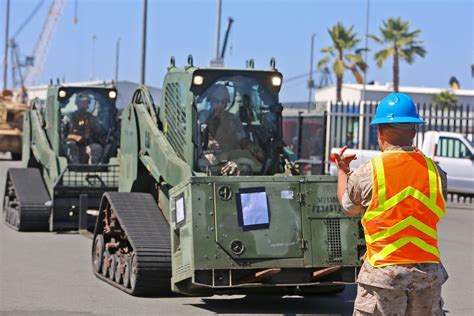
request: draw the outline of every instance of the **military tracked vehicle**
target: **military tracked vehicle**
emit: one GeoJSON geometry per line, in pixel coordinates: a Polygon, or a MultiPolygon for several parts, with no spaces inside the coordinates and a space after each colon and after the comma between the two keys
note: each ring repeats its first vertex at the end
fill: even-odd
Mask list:
{"type": "Polygon", "coordinates": [[[102,193],[118,190],[118,177],[119,169],[117,156],[119,127],[115,105],[117,94],[116,88],[99,88],[50,85],[47,92],[46,101],[36,99],[32,101],[30,107],[24,116],[22,146],[22,168],[8,169],[4,196],[3,215],[5,223],[16,230],[25,231],[56,231],[86,229],[92,230],[95,224],[95,218],[102,193]],[[93,164],[87,159],[87,155],[91,156],[93,143],[100,143],[100,151],[95,151],[93,164]],[[89,127],[93,122],[96,126],[93,132],[89,127]],[[77,151],[72,156],[71,148],[77,151]],[[98,140],[95,136],[103,138],[98,140]]]}
{"type": "Polygon", "coordinates": [[[15,101],[12,92],[8,90],[4,90],[0,96],[0,152],[10,152],[13,160],[20,160],[22,147],[21,143],[22,137],[22,131],[23,113],[28,109],[28,105],[24,103],[15,101]]]}
{"type": "Polygon", "coordinates": [[[336,178],[327,175],[309,176],[295,175],[294,156],[281,139],[281,105],[278,98],[283,76],[277,71],[273,58],[269,70],[254,70],[252,60],[247,69],[196,68],[190,55],[186,67],[177,68],[173,57],[166,74],[160,104],[156,106],[146,87],[139,88],[122,114],[119,192],[105,193],[100,205],[91,253],[93,271],[97,277],[130,294],[140,296],[154,296],[167,295],[171,292],[202,296],[217,294],[253,294],[264,293],[309,295],[333,289],[335,285],[355,282],[364,243],[358,220],[346,217],[339,208],[336,192],[336,178]]]}

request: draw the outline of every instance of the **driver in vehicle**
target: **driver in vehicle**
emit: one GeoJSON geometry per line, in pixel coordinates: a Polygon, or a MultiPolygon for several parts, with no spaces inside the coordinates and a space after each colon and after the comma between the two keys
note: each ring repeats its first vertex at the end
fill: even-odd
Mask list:
{"type": "Polygon", "coordinates": [[[230,100],[228,89],[222,84],[218,84],[213,87],[209,100],[211,106],[210,110],[204,110],[198,113],[198,125],[204,138],[201,157],[205,160],[207,166],[219,166],[219,175],[230,175],[251,174],[253,170],[247,170],[248,168],[231,159],[218,159],[218,157],[225,157],[225,152],[237,150],[245,150],[251,153],[252,158],[256,158],[261,163],[264,159],[264,154],[261,148],[253,143],[247,136],[244,130],[241,122],[237,115],[235,115],[226,110],[226,106],[229,104],[230,100]]]}
{"type": "Polygon", "coordinates": [[[95,116],[88,112],[90,101],[91,103],[90,97],[86,94],[79,94],[76,99],[76,104],[78,108],[71,116],[67,125],[66,131],[67,135],[67,156],[72,163],[79,164],[81,163],[96,164],[100,163],[103,152],[103,145],[105,145],[105,133],[101,126],[99,121],[95,116]]]}

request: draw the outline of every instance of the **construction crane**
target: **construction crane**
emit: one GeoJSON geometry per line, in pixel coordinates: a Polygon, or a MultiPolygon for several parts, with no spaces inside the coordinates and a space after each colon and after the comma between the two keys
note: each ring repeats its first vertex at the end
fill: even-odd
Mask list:
{"type": "Polygon", "coordinates": [[[234,21],[232,17],[228,17],[228,24],[227,29],[226,31],[224,40],[223,45],[221,52],[220,58],[223,60],[224,60],[226,50],[228,39],[232,25],[232,24],[234,21]]]}
{"type": "Polygon", "coordinates": [[[233,22],[235,21],[232,17],[228,17],[228,24],[224,38],[224,42],[223,43],[220,54],[217,58],[211,60],[211,66],[214,67],[223,67],[224,65],[224,59],[227,46],[228,40],[233,22]]]}
{"type": "Polygon", "coordinates": [[[23,88],[30,85],[34,84],[37,78],[42,72],[51,40],[56,27],[63,10],[65,4],[65,0],[53,0],[49,9],[48,14],[37,41],[32,54],[26,57],[24,61],[20,61],[20,53],[19,46],[15,39],[21,31],[31,20],[36,12],[38,12],[37,8],[41,6],[43,1],[37,6],[15,34],[15,36],[10,39],[9,44],[11,52],[12,68],[12,80],[13,88],[15,89],[19,87],[23,88]],[[22,68],[25,68],[24,73],[22,72],[22,68]]]}
{"type": "Polygon", "coordinates": [[[64,0],[53,0],[48,13],[48,16],[43,27],[38,40],[36,44],[32,55],[33,59],[32,66],[27,66],[24,82],[27,85],[34,83],[39,74],[42,72],[47,53],[53,34],[63,10],[65,2],[64,0]]]}

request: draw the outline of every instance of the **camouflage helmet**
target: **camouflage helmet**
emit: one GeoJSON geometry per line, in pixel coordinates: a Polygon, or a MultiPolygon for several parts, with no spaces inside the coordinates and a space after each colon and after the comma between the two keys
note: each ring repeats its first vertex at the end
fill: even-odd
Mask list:
{"type": "Polygon", "coordinates": [[[88,94],[83,93],[79,93],[76,98],[76,102],[75,102],[78,107],[79,105],[82,101],[87,101],[88,105],[90,102],[90,98],[88,94]]]}
{"type": "Polygon", "coordinates": [[[90,101],[90,98],[88,94],[84,94],[82,93],[78,95],[78,100],[80,101],[85,100],[90,101]]]}

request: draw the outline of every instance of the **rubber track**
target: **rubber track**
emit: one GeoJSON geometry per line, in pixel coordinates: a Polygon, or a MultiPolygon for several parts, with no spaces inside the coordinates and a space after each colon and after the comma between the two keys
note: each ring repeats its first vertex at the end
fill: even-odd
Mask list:
{"type": "Polygon", "coordinates": [[[16,215],[19,219],[19,223],[13,222],[11,216],[5,217],[5,223],[12,228],[21,231],[49,231],[50,207],[44,205],[50,199],[39,170],[35,168],[18,168],[14,169],[9,169],[7,175],[7,184],[5,188],[5,194],[7,194],[8,187],[8,180],[12,181],[13,186],[19,205],[18,209],[13,209],[3,210],[4,212],[8,211],[16,215]]]}
{"type": "MultiPolygon", "coordinates": [[[[171,271],[170,229],[168,223],[164,217],[156,202],[150,194],[140,193],[109,192],[104,194],[101,204],[101,211],[97,223],[102,223],[104,216],[102,209],[104,204],[104,199],[107,199],[115,213],[133,248],[134,253],[137,258],[137,272],[136,285],[134,290],[127,288],[109,279],[98,273],[93,269],[95,275],[99,278],[130,294],[137,296],[165,296],[170,294],[171,271]]],[[[94,241],[98,229],[96,224],[94,236],[94,241]]]]}

